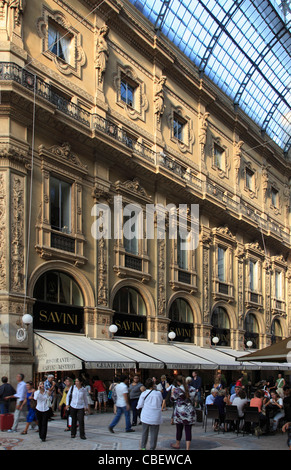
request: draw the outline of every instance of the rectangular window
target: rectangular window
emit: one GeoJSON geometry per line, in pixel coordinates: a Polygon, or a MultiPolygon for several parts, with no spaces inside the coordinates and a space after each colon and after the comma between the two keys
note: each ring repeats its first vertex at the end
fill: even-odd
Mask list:
{"type": "Polygon", "coordinates": [[[70,63],[70,48],[72,36],[71,34],[56,23],[50,20],[48,26],[48,49],[54,54],[61,59],[67,63],[70,63]]]}
{"type": "Polygon", "coordinates": [[[274,188],[272,186],[271,191],[271,202],[274,207],[278,207],[278,191],[274,188]]]}
{"type": "Polygon", "coordinates": [[[71,184],[65,182],[51,176],[50,183],[50,217],[51,227],[56,230],[62,231],[64,233],[71,233],[71,184]]]}
{"type": "Polygon", "coordinates": [[[188,268],[188,250],[186,249],[183,249],[183,243],[185,248],[187,247],[187,240],[183,238],[182,239],[178,230],[177,243],[177,260],[179,268],[187,270],[188,268]]]}
{"type": "Polygon", "coordinates": [[[218,277],[219,281],[224,282],[226,281],[225,270],[225,263],[226,251],[224,248],[220,247],[218,247],[218,277]]]}
{"type": "Polygon", "coordinates": [[[255,291],[257,290],[258,282],[258,278],[257,280],[258,274],[257,262],[251,261],[249,263],[249,282],[250,282],[249,286],[251,291],[255,291]]]}
{"type": "Polygon", "coordinates": [[[254,177],[254,173],[250,169],[246,168],[246,188],[247,188],[252,191],[253,191],[254,182],[253,181],[254,177]]]}
{"type": "Polygon", "coordinates": [[[275,295],[276,299],[282,299],[282,272],[278,271],[275,271],[275,295]]]}
{"type": "Polygon", "coordinates": [[[184,132],[185,122],[178,116],[174,114],[173,123],[173,137],[181,141],[185,140],[184,139],[184,132]]]}
{"type": "Polygon", "coordinates": [[[218,145],[214,144],[214,164],[218,169],[223,170],[225,169],[225,165],[224,163],[225,159],[224,150],[220,147],[218,145]]]}
{"type": "Polygon", "coordinates": [[[120,92],[121,100],[125,102],[128,106],[133,107],[134,107],[134,98],[135,86],[131,83],[124,77],[121,80],[120,92]]]}
{"type": "Polygon", "coordinates": [[[138,238],[134,235],[136,232],[136,223],[132,221],[132,217],[133,218],[135,214],[134,212],[130,215],[124,215],[123,219],[124,235],[124,248],[127,253],[138,255],[138,238]]]}

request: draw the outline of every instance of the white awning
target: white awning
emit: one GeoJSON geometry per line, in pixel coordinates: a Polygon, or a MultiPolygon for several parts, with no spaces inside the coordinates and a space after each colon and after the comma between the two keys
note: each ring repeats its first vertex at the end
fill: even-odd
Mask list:
{"type": "Polygon", "coordinates": [[[229,349],[222,349],[223,352],[232,356],[235,357],[238,362],[241,360],[240,364],[244,365],[243,366],[243,369],[248,370],[291,370],[291,364],[278,362],[262,362],[254,360],[250,362],[245,362],[243,358],[245,358],[243,357],[250,354],[250,352],[248,351],[240,351],[229,349]],[[251,366],[247,367],[248,363],[253,365],[251,366]]]}
{"type": "Polygon", "coordinates": [[[67,370],[82,370],[82,363],[86,369],[117,368],[135,368],[137,364],[135,360],[118,352],[117,349],[112,347],[112,341],[96,340],[92,340],[85,336],[70,334],[65,334],[39,331],[34,334],[35,344],[35,351],[37,372],[41,372],[67,370]]]}
{"type": "MultiPolygon", "coordinates": [[[[204,348],[194,345],[187,343],[179,343],[181,344],[176,344],[177,348],[180,348],[189,353],[202,358],[206,360],[210,361],[214,364],[214,368],[218,369],[231,370],[243,370],[247,368],[246,365],[236,361],[236,357],[225,353],[221,350],[217,348],[204,348]]],[[[257,368],[251,363],[248,368],[257,368]]]]}
{"type": "Polygon", "coordinates": [[[217,368],[217,365],[205,358],[196,356],[193,354],[189,354],[187,351],[180,348],[173,344],[168,344],[164,345],[152,343],[145,340],[123,339],[123,338],[117,341],[130,347],[135,353],[140,352],[157,360],[162,362],[168,369],[213,369],[217,368]]]}
{"type": "MultiPolygon", "coordinates": [[[[164,363],[157,359],[140,351],[133,349],[126,344],[120,341],[115,340],[106,343],[110,349],[110,350],[129,358],[135,362],[137,368],[144,369],[164,369],[164,363]]],[[[93,340],[91,341],[99,343],[101,340],[93,340]]]]}

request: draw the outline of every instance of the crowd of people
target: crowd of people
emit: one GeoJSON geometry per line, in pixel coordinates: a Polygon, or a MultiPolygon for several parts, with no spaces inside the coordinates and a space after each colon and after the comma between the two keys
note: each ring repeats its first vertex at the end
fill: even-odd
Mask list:
{"type": "Polygon", "coordinates": [[[126,432],[130,433],[135,431],[134,427],[141,424],[141,449],[145,449],[149,440],[150,450],[156,449],[160,426],[163,421],[162,415],[169,405],[172,409],[171,424],[176,425],[176,440],[170,447],[179,450],[184,431],[187,450],[190,449],[192,437],[192,426],[197,422],[197,416],[207,412],[209,406],[218,405],[219,417],[213,424],[215,431],[222,427],[224,431],[232,430],[225,421],[226,404],[237,406],[238,418],[243,427],[245,407],[254,407],[258,409],[260,422],[247,430],[257,435],[275,433],[280,423],[281,429],[288,434],[288,445],[291,450],[291,399],[290,388],[280,373],[276,381],[262,381],[257,384],[254,392],[250,394],[249,383],[243,375],[228,386],[225,378],[221,372],[216,373],[209,393],[204,393],[201,377],[194,371],[191,377],[177,376],[172,380],[164,375],[158,381],[156,377],[150,377],[143,383],[138,373],[130,379],[128,375],[116,376],[109,386],[96,375],[91,379],[85,374],[79,377],[67,377],[62,381],[56,381],[54,375],[50,374],[35,387],[32,381],[24,382],[24,374],[18,374],[16,390],[8,383],[8,377],[2,377],[2,384],[0,388],[0,406],[1,414],[9,413],[9,403],[16,399],[13,426],[7,432],[17,432],[21,411],[26,409],[26,425],[21,434],[26,435],[29,429],[38,427],[39,437],[44,442],[47,436],[48,422],[54,418],[54,413],[59,410],[61,418],[66,420],[65,431],[70,431],[71,438],[75,438],[79,427],[80,439],[86,439],[85,428],[85,414],[107,412],[109,401],[113,408],[114,415],[108,428],[111,434],[124,414],[126,432]]]}

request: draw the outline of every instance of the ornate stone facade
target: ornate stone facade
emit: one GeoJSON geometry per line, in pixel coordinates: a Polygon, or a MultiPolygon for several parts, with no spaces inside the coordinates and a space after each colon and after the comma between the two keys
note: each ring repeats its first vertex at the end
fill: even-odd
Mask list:
{"type": "Polygon", "coordinates": [[[80,306],[83,310],[84,323],[83,333],[93,338],[109,339],[108,328],[115,315],[115,299],[119,292],[131,300],[120,314],[139,314],[146,317],[146,339],[159,343],[167,343],[170,323],[177,314],[174,310],[182,299],[192,315],[193,339],[194,344],[210,348],[216,312],[225,312],[230,347],[243,350],[247,332],[257,335],[259,347],[267,346],[276,337],[291,335],[290,175],[290,159],[239,110],[234,111],[221,91],[205,76],[198,81],[196,68],[185,56],[182,62],[174,47],[156,34],[127,1],[103,3],[90,14],[95,4],[92,0],[76,2],[30,0],[23,2],[3,2],[0,7],[0,124],[0,345],[5,345],[5,360],[0,366],[3,375],[10,375],[21,361],[24,347],[27,371],[32,367],[32,327],[20,350],[14,335],[23,309],[33,313],[40,280],[46,279],[46,300],[52,283],[45,276],[56,272],[65,284],[64,274],[82,294],[78,297],[74,289],[58,303],[80,306]],[[155,238],[147,239],[146,208],[159,202],[164,205],[199,204],[199,242],[188,257],[181,251],[178,239],[169,239],[169,220],[165,220],[165,239],[158,237],[158,224],[154,221],[155,238]],[[123,211],[126,205],[140,206],[141,236],[126,244],[124,238],[116,238],[114,230],[124,223],[123,211]],[[92,210],[97,203],[109,208],[111,236],[96,238],[91,225],[105,214],[92,210]],[[123,199],[120,213],[116,215],[116,197],[123,199]],[[54,33],[56,48],[48,42],[54,33]],[[132,302],[132,292],[139,294],[132,302]],[[254,331],[246,330],[255,323],[254,331]],[[68,42],[61,42],[64,34],[68,42]]]}

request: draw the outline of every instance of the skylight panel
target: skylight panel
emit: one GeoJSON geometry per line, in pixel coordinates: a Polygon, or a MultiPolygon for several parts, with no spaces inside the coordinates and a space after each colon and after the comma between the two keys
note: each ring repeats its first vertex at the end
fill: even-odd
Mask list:
{"type": "MultiPolygon", "coordinates": [[[[261,126],[268,119],[268,128],[273,134],[278,131],[281,137],[275,139],[283,148],[288,139],[288,130],[290,136],[290,127],[282,111],[275,117],[281,121],[274,124],[275,113],[268,115],[269,110],[281,100],[287,108],[289,113],[284,111],[290,122],[290,109],[286,104],[287,97],[286,88],[290,82],[290,63],[291,37],[282,20],[284,15],[278,16],[272,5],[282,0],[262,0],[237,2],[235,5],[233,0],[172,0],[166,11],[162,32],[218,85],[230,97],[236,96],[237,104],[261,126]]],[[[162,0],[129,0],[155,24],[159,14],[166,6],[162,0]]],[[[277,5],[277,11],[281,11],[277,5]]]]}

